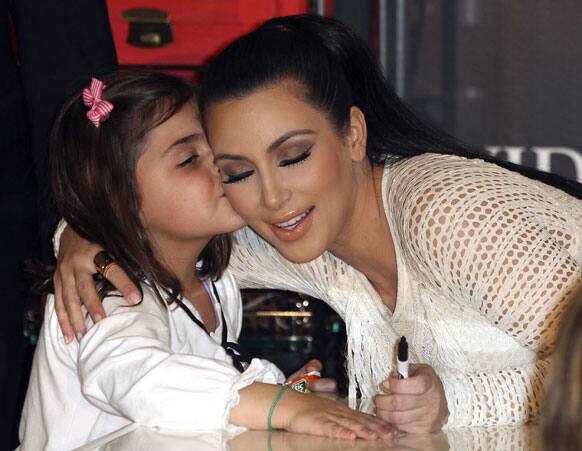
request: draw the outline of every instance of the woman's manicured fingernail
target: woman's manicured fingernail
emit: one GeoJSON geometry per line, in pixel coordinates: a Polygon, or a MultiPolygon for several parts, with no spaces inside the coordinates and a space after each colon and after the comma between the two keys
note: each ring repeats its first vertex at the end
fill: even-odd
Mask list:
{"type": "Polygon", "coordinates": [[[77,341],[79,341],[80,342],[83,336],[81,333],[77,333],[76,335],[77,341]]]}
{"type": "Polygon", "coordinates": [[[129,299],[130,303],[135,304],[139,303],[141,299],[140,300],[140,296],[136,293],[132,293],[129,295],[129,299]]]}
{"type": "Polygon", "coordinates": [[[73,338],[72,336],[68,335],[66,335],[65,338],[65,342],[66,344],[70,344],[72,342],[73,338]]]}
{"type": "Polygon", "coordinates": [[[94,322],[96,323],[102,320],[103,318],[101,314],[96,314],[94,318],[94,322]]]}
{"type": "Polygon", "coordinates": [[[385,381],[381,384],[385,387],[383,388],[390,389],[390,384],[389,380],[387,380],[385,381]]]}

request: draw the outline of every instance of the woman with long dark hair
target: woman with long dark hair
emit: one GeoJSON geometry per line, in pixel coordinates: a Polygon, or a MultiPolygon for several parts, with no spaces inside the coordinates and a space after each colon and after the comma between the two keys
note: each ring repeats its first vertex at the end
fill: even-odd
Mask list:
{"type": "MultiPolygon", "coordinates": [[[[375,397],[377,414],[407,432],[428,432],[443,427],[524,423],[536,419],[558,324],[572,290],[582,275],[582,190],[577,183],[495,159],[460,142],[420,120],[390,89],[364,43],[347,27],[334,19],[306,15],[276,18],[232,43],[212,63],[200,96],[202,118],[229,201],[250,227],[237,232],[230,266],[242,286],[282,288],[306,293],[330,304],[346,321],[348,337],[348,368],[351,396],[375,397]],[[396,338],[403,335],[408,339],[413,369],[408,379],[391,378],[396,338]]],[[[65,285],[65,303],[75,331],[83,331],[77,320],[79,296],[92,314],[102,312],[87,282],[91,260],[98,248],[68,234],[63,243],[59,275],[65,285]]],[[[120,270],[110,276],[128,297],[133,292],[120,270]]],[[[61,322],[64,332],[72,334],[72,324],[64,314],[61,322]]]]}

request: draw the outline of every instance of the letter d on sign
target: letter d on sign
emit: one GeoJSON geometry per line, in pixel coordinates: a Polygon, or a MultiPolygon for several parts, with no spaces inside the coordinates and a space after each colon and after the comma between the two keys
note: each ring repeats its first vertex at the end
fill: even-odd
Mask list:
{"type": "Polygon", "coordinates": [[[582,154],[575,150],[570,148],[560,147],[532,147],[531,150],[537,155],[537,168],[543,171],[551,172],[551,157],[554,155],[559,155],[566,156],[573,164],[575,171],[577,181],[582,183],[582,154]]]}

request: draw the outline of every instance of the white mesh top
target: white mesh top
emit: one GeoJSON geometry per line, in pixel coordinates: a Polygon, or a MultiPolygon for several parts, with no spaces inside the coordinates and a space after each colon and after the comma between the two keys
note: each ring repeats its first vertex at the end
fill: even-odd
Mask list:
{"type": "Polygon", "coordinates": [[[582,278],[582,202],[558,190],[492,164],[453,156],[426,154],[385,166],[382,183],[384,207],[396,250],[398,270],[397,304],[394,312],[388,310],[365,276],[328,252],[308,264],[292,264],[247,227],[237,233],[231,267],[241,287],[274,288],[298,291],[323,300],[338,312],[346,322],[348,338],[348,372],[350,379],[350,396],[355,397],[357,388],[365,399],[378,393],[378,385],[391,372],[396,338],[404,334],[410,343],[411,361],[430,364],[442,379],[451,416],[446,427],[524,423],[536,419],[539,413],[544,381],[559,319],[575,286],[582,278]]]}

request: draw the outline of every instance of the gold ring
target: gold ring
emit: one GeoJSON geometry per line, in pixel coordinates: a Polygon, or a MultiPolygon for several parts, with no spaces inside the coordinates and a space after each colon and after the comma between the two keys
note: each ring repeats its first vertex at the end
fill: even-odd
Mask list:
{"type": "Polygon", "coordinates": [[[97,272],[107,279],[107,273],[116,262],[104,251],[99,251],[95,256],[93,261],[97,272]]]}

